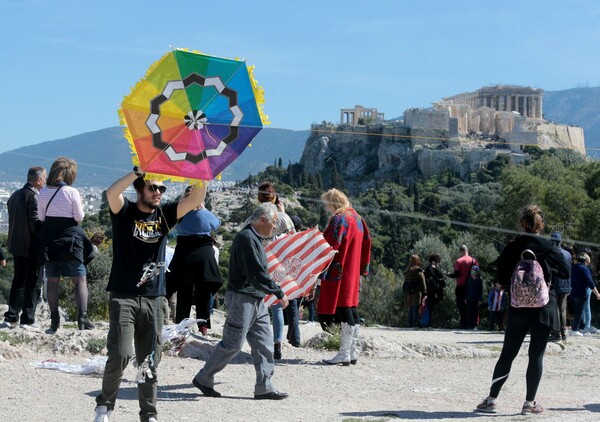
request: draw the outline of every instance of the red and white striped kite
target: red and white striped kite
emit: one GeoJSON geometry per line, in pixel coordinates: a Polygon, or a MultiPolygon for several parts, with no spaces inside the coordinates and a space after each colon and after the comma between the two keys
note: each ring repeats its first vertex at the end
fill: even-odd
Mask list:
{"type": "MultiPolygon", "coordinates": [[[[331,247],[317,228],[313,228],[282,237],[269,244],[265,249],[268,260],[268,270],[271,277],[282,289],[289,299],[304,296],[316,281],[318,276],[329,266],[336,252],[331,247]]],[[[268,307],[280,302],[274,295],[267,295],[264,300],[268,307]]]]}

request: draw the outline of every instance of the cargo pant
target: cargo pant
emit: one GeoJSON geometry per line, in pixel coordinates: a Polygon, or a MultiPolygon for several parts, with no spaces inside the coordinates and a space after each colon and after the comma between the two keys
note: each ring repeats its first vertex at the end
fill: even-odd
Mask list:
{"type": "Polygon", "coordinates": [[[110,325],[107,340],[107,360],[103,377],[102,392],[96,399],[97,406],[106,406],[110,410],[114,409],[118,391],[124,371],[134,353],[133,344],[135,348],[135,354],[138,365],[142,364],[149,355],[153,363],[151,366],[152,378],[147,378],[146,382],[138,383],[138,397],[140,409],[140,420],[144,422],[157,415],[156,405],[157,401],[157,378],[156,369],[161,359],[162,345],[161,335],[164,317],[166,302],[163,297],[146,297],[132,296],[112,293],[110,297],[109,306],[110,325]]]}

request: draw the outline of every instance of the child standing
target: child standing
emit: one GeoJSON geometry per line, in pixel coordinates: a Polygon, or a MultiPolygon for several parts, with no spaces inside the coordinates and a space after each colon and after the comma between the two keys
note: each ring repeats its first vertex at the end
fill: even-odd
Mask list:
{"type": "Polygon", "coordinates": [[[466,285],[465,303],[467,308],[467,321],[469,329],[476,329],[479,321],[479,308],[482,302],[483,294],[483,282],[479,275],[480,274],[480,270],[478,266],[474,265],[471,269],[470,276],[467,280],[466,285]]]}
{"type": "Polygon", "coordinates": [[[492,331],[496,330],[503,331],[507,304],[506,299],[506,295],[500,283],[496,282],[494,286],[490,291],[488,297],[488,312],[489,330],[492,331]]]}

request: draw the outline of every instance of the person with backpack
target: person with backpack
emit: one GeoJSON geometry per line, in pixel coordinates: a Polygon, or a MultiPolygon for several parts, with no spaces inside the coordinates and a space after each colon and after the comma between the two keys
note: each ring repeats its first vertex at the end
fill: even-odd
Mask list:
{"type": "Polygon", "coordinates": [[[431,325],[431,321],[433,317],[433,308],[444,299],[444,289],[446,285],[444,274],[439,267],[441,260],[441,256],[438,254],[431,254],[429,257],[429,264],[426,268],[424,274],[426,280],[427,292],[427,298],[426,302],[429,313],[430,321],[429,326],[431,325]]]}
{"type": "Polygon", "coordinates": [[[415,327],[419,325],[419,306],[426,293],[426,286],[424,273],[421,267],[421,261],[419,256],[415,254],[410,256],[409,267],[404,273],[404,277],[403,292],[408,313],[407,317],[408,327],[415,327]]]}
{"type": "Polygon", "coordinates": [[[526,396],[520,414],[539,414],[544,412],[544,408],[535,400],[543,369],[543,359],[552,323],[558,321],[555,291],[550,284],[552,274],[565,279],[569,273],[569,268],[558,246],[548,239],[540,235],[544,227],[544,218],[542,210],[536,205],[529,205],[522,210],[520,224],[525,233],[507,244],[497,260],[497,280],[506,289],[511,289],[511,299],[507,314],[507,321],[502,351],[493,371],[492,382],[489,395],[474,409],[479,412],[496,413],[498,396],[502,387],[508,378],[512,363],[519,351],[526,335],[530,331],[530,339],[528,355],[529,359],[526,375],[526,396]],[[522,295],[526,288],[536,287],[536,291],[528,295],[522,295]],[[533,299],[529,303],[525,298],[533,299]]]}

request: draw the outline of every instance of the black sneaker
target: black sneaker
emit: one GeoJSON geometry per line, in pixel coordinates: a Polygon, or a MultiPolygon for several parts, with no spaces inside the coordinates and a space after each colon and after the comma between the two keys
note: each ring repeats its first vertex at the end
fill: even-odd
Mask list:
{"type": "Polygon", "coordinates": [[[280,400],[284,399],[288,397],[288,394],[283,392],[279,392],[275,390],[272,391],[264,394],[255,395],[254,398],[257,400],[280,400]]]}
{"type": "Polygon", "coordinates": [[[191,383],[202,392],[202,394],[208,397],[221,397],[221,394],[215,390],[211,387],[205,386],[201,384],[194,378],[191,383]]]}
{"type": "Polygon", "coordinates": [[[554,332],[554,331],[549,334],[549,341],[554,342],[561,341],[562,339],[561,334],[558,332],[554,332]]]}

